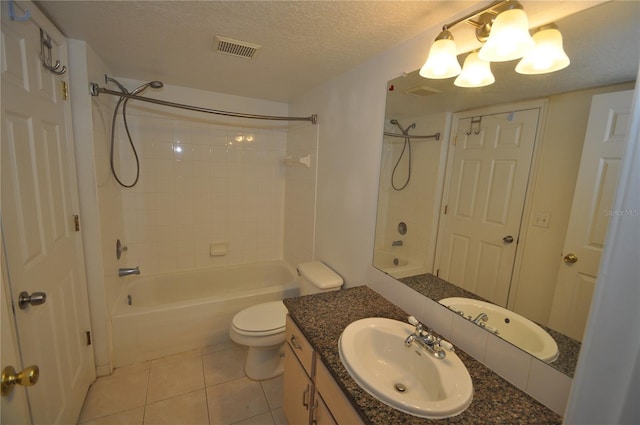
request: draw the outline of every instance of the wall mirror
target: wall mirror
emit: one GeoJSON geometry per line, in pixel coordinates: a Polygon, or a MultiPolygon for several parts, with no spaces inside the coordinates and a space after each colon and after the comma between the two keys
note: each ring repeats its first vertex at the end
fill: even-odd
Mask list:
{"type": "MultiPolygon", "coordinates": [[[[550,364],[572,377],[598,268],[585,274],[577,267],[598,265],[597,257],[590,256],[591,247],[602,252],[608,217],[616,212],[604,208],[612,202],[617,178],[617,161],[601,160],[595,165],[584,165],[585,136],[592,130],[589,117],[593,96],[606,97],[602,102],[614,102],[606,94],[634,90],[638,68],[640,33],[640,3],[617,1],[598,5],[557,21],[571,65],[563,70],[543,75],[521,75],[514,71],[517,61],[490,64],[496,83],[481,88],[460,88],[453,85],[453,79],[439,80],[421,78],[416,71],[388,82],[373,266],[437,301],[451,296],[481,298],[541,325],[558,342],[559,357],[550,364]],[[531,150],[517,162],[500,157],[464,156],[463,152],[486,143],[519,145],[525,136],[530,138],[531,150]],[[480,237],[482,248],[472,255],[473,243],[466,240],[467,234],[485,232],[473,222],[464,224],[477,213],[495,233],[480,237]],[[578,253],[578,248],[567,247],[571,227],[590,228],[590,245],[578,253]],[[586,197],[599,202],[587,225],[576,220],[589,214],[572,209],[577,199],[586,197]],[[587,169],[597,170],[595,187],[584,175],[587,169]],[[506,221],[507,212],[516,218],[507,228],[495,225],[506,221]],[[485,183],[482,164],[492,164],[485,183]],[[505,202],[505,198],[518,205],[515,214],[505,202]],[[572,276],[563,275],[563,270],[571,270],[572,276]]],[[[613,138],[626,130],[624,108],[603,124],[613,138]]],[[[495,328],[480,321],[491,332],[495,328]]],[[[467,55],[459,55],[460,64],[467,55]]]]}

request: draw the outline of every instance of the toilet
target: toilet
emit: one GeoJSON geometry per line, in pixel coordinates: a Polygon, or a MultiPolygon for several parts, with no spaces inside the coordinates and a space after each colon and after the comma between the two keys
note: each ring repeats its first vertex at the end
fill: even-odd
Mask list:
{"type": "MultiPolygon", "coordinates": [[[[282,301],[274,301],[255,305],[242,310],[233,317],[229,332],[230,338],[235,342],[249,347],[245,367],[245,373],[248,378],[259,381],[275,377],[283,373],[283,354],[285,339],[285,322],[288,311],[282,301]]],[[[300,295],[306,295],[329,291],[339,290],[343,283],[343,279],[321,261],[300,263],[298,267],[300,295]]]]}

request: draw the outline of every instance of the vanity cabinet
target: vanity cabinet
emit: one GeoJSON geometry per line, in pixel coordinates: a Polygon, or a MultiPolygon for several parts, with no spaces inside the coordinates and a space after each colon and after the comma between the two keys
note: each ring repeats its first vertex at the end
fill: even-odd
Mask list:
{"type": "Polygon", "coordinates": [[[315,425],[362,424],[362,421],[357,413],[315,352],[300,330],[288,315],[286,327],[286,337],[284,367],[284,412],[288,422],[292,425],[310,424],[315,425]]]}

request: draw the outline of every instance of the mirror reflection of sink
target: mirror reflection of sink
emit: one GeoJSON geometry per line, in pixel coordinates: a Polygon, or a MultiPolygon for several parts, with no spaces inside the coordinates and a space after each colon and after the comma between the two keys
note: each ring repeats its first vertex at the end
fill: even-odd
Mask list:
{"type": "Polygon", "coordinates": [[[407,323],[384,318],[368,318],[353,322],[344,329],[339,341],[340,359],[351,376],[361,387],[375,398],[396,409],[415,416],[433,419],[439,419],[459,415],[470,405],[473,395],[473,385],[468,370],[456,354],[447,350],[445,359],[437,359],[428,354],[414,343],[409,346],[405,346],[405,339],[415,332],[415,328],[407,323]]]}
{"type": "Polygon", "coordinates": [[[473,320],[485,312],[486,320],[478,320],[476,324],[496,334],[505,340],[525,351],[548,363],[555,361],[559,355],[557,343],[543,328],[531,321],[513,312],[491,303],[468,298],[452,297],[439,300],[439,303],[468,319],[473,320]]]}

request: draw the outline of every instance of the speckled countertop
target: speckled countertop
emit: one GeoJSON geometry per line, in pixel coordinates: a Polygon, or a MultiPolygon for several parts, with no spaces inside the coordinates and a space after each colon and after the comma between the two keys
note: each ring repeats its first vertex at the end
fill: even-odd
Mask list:
{"type": "Polygon", "coordinates": [[[409,415],[394,409],[380,402],[360,388],[350,376],[340,361],[338,350],[338,340],[345,327],[353,321],[369,317],[383,317],[405,321],[408,314],[368,287],[361,286],[353,288],[314,295],[286,299],[284,302],[294,320],[362,418],[365,423],[373,425],[445,423],[450,424],[561,424],[562,418],[500,377],[458,348],[456,352],[469,371],[474,385],[474,396],[471,405],[461,414],[451,418],[439,420],[430,420],[409,415]]]}
{"type": "MultiPolygon", "coordinates": [[[[419,293],[428,297],[435,301],[450,297],[459,297],[477,299],[487,302],[491,302],[442,279],[432,274],[424,274],[400,279],[399,280],[403,283],[419,293]]],[[[581,345],[578,341],[543,325],[537,324],[549,333],[556,342],[558,346],[559,356],[550,366],[573,378],[581,345]]]]}

